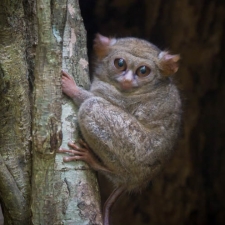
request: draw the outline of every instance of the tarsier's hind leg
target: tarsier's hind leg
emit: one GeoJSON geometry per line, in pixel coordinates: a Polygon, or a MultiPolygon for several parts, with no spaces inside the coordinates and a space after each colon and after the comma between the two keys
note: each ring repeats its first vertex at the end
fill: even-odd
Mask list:
{"type": "Polygon", "coordinates": [[[145,128],[136,119],[126,112],[119,108],[113,105],[109,102],[99,97],[94,97],[88,99],[82,104],[78,115],[79,119],[79,123],[83,136],[87,142],[92,148],[95,153],[101,158],[103,162],[107,163],[107,166],[112,167],[118,166],[116,164],[117,162],[119,167],[122,164],[124,168],[128,167],[133,164],[138,164],[137,160],[137,156],[141,157],[138,152],[141,149],[149,147],[149,140],[148,135],[145,128]]]}
{"type": "MultiPolygon", "coordinates": [[[[87,100],[81,105],[78,116],[79,118],[79,123],[82,133],[82,134],[85,139],[95,151],[97,155],[103,158],[102,160],[109,169],[112,168],[110,171],[112,175],[116,170],[120,170],[121,173],[124,173],[120,169],[122,165],[121,164],[120,159],[124,157],[123,153],[120,157],[121,146],[129,141],[125,135],[123,135],[124,132],[128,135],[132,133],[129,129],[133,127],[128,125],[129,120],[134,123],[134,124],[138,122],[134,119],[133,121],[127,119],[130,117],[127,113],[113,105],[107,101],[101,98],[94,97],[87,100]],[[119,165],[117,169],[115,165],[119,165]]],[[[125,189],[122,185],[113,191],[107,200],[104,205],[103,212],[103,225],[110,225],[110,211],[117,199],[124,193],[125,189]]]]}

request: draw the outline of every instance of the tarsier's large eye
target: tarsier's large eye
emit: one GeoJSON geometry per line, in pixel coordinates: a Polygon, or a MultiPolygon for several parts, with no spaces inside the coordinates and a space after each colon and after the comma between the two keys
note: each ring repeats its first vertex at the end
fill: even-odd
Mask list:
{"type": "Polygon", "coordinates": [[[138,68],[136,72],[136,74],[140,77],[145,77],[149,75],[151,71],[152,70],[148,67],[146,66],[142,66],[138,68]]]}
{"type": "Polygon", "coordinates": [[[114,62],[115,67],[120,70],[122,71],[126,70],[127,67],[126,62],[124,59],[120,58],[119,59],[115,59],[114,62]]]}

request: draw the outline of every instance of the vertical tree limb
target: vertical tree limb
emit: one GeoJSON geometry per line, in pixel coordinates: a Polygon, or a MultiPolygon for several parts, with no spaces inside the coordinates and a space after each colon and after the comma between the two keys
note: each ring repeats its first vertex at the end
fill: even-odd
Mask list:
{"type": "Polygon", "coordinates": [[[22,1],[9,1],[3,0],[0,4],[0,89],[0,172],[0,197],[4,213],[4,224],[15,224],[20,225],[29,224],[31,214],[30,211],[30,179],[31,161],[29,149],[30,143],[30,109],[28,79],[28,74],[25,56],[25,47],[24,34],[25,28],[23,6],[22,1]]]}
{"type": "MultiPolygon", "coordinates": [[[[100,208],[100,197],[98,191],[98,184],[94,173],[84,162],[77,162],[63,163],[63,155],[59,154],[56,157],[56,170],[59,171],[57,180],[61,180],[60,185],[61,187],[59,200],[63,206],[61,210],[61,216],[65,224],[102,224],[100,208]]],[[[88,66],[86,44],[86,34],[80,12],[78,1],[68,0],[67,7],[67,16],[63,39],[63,69],[67,71],[74,76],[77,84],[83,87],[87,88],[89,87],[88,66]]],[[[62,108],[62,115],[61,119],[63,136],[62,147],[67,147],[67,142],[80,139],[77,127],[77,118],[76,116],[77,110],[71,101],[64,96],[62,108]]]]}
{"type": "Polygon", "coordinates": [[[35,79],[34,94],[33,117],[33,127],[32,131],[33,145],[33,160],[32,183],[32,203],[31,207],[33,216],[32,219],[33,224],[53,224],[57,219],[56,202],[54,198],[54,163],[55,153],[59,146],[61,141],[61,125],[60,121],[61,113],[61,91],[60,87],[61,53],[61,42],[54,36],[53,32],[52,11],[55,5],[51,5],[51,0],[38,0],[37,4],[38,41],[38,43],[36,50],[36,55],[34,75],[35,79]]]}
{"type": "Polygon", "coordinates": [[[78,137],[76,121],[76,112],[71,104],[63,98],[62,115],[61,117],[61,48],[63,39],[63,67],[76,76],[78,83],[84,86],[88,86],[88,66],[86,52],[86,44],[85,33],[80,14],[79,9],[78,1],[68,1],[66,6],[66,1],[61,1],[39,0],[37,4],[38,32],[38,44],[36,53],[35,74],[34,102],[33,115],[33,159],[32,194],[32,210],[33,216],[32,220],[33,224],[88,224],[101,224],[100,208],[97,182],[93,172],[89,170],[88,166],[81,163],[70,163],[64,164],[62,155],[57,154],[55,160],[55,153],[58,148],[61,141],[61,122],[62,120],[63,141],[63,145],[66,145],[68,141],[78,137]],[[62,37],[65,18],[65,10],[67,10],[67,16],[64,35],[62,37]]]}

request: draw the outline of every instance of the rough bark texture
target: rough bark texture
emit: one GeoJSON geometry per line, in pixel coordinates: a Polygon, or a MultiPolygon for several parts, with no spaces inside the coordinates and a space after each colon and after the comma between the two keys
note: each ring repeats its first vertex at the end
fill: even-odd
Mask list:
{"type": "Polygon", "coordinates": [[[0,2],[0,197],[5,219],[5,224],[15,224],[20,225],[29,224],[31,214],[29,205],[30,203],[30,190],[31,160],[29,149],[30,143],[30,106],[29,97],[28,74],[26,59],[26,43],[24,39],[25,27],[24,13],[22,1],[6,1],[4,0],[0,2]]]}
{"type": "Polygon", "coordinates": [[[86,50],[85,32],[80,14],[78,1],[52,1],[45,0],[37,2],[38,34],[38,41],[36,53],[35,72],[34,102],[33,113],[33,155],[32,198],[32,224],[101,224],[100,203],[98,192],[98,185],[94,174],[88,167],[81,163],[63,163],[63,155],[55,154],[61,143],[61,122],[62,120],[63,147],[67,147],[67,142],[79,137],[76,122],[76,114],[71,103],[67,98],[63,99],[62,114],[61,113],[61,71],[62,67],[61,54],[61,49],[63,52],[63,69],[67,70],[76,77],[77,83],[83,86],[88,86],[88,66],[86,50]]]}
{"type": "MultiPolygon", "coordinates": [[[[55,196],[60,203],[59,214],[64,224],[102,224],[100,205],[100,198],[98,190],[98,184],[94,173],[87,165],[82,162],[77,162],[63,163],[63,154],[57,154],[55,168],[57,180],[57,192],[55,196]]],[[[81,16],[78,1],[68,0],[67,5],[67,15],[64,33],[63,36],[63,59],[62,68],[73,76],[77,84],[85,88],[89,87],[87,51],[86,46],[86,32],[83,25],[83,20],[81,16]]],[[[77,126],[77,119],[76,114],[77,110],[72,101],[65,97],[63,99],[61,122],[62,120],[62,132],[63,134],[62,147],[68,148],[67,143],[70,141],[76,141],[80,138],[77,126]]]]}
{"type": "MultiPolygon", "coordinates": [[[[153,180],[149,188],[138,195],[123,196],[114,208],[113,219],[114,224],[142,225],[147,224],[199,224],[225,224],[225,196],[224,192],[225,186],[224,178],[225,174],[224,140],[225,132],[224,116],[225,110],[224,98],[225,92],[224,66],[225,54],[225,29],[225,1],[191,0],[177,0],[169,1],[147,0],[142,1],[134,0],[99,0],[90,4],[88,0],[81,0],[81,7],[89,38],[92,39],[94,33],[99,32],[104,35],[115,36],[134,36],[146,39],[151,41],[162,49],[168,48],[174,53],[181,53],[182,60],[177,77],[184,101],[184,120],[180,140],[178,144],[176,154],[160,176],[153,180]]],[[[108,193],[106,181],[102,179],[101,184],[104,199],[108,193]]]]}
{"type": "Polygon", "coordinates": [[[82,86],[88,88],[89,82],[85,32],[80,14],[78,1],[54,0],[37,0],[10,1],[3,0],[0,4],[0,199],[4,215],[5,224],[25,225],[34,224],[101,224],[100,201],[97,181],[95,175],[86,164],[63,163],[63,157],[60,153],[56,158],[56,152],[62,141],[61,133],[64,135],[63,142],[64,147],[68,141],[79,137],[76,121],[76,112],[67,99],[63,99],[63,107],[61,108],[62,101],[61,84],[62,52],[63,47],[63,67],[76,77],[77,83],[82,86]],[[31,169],[31,138],[32,142],[32,172],[31,169]],[[64,124],[61,132],[61,122],[64,124]],[[31,127],[31,114],[32,116],[32,130],[31,127]],[[31,194],[31,181],[32,183],[32,197],[31,194]],[[67,27],[64,32],[65,22],[67,27]]]}
{"type": "Polygon", "coordinates": [[[61,126],[60,122],[61,110],[60,98],[61,100],[60,81],[61,59],[61,46],[57,39],[53,36],[52,28],[54,25],[51,14],[55,8],[49,0],[44,0],[42,1],[37,1],[38,40],[36,52],[34,76],[35,80],[34,85],[33,125],[32,130],[32,141],[33,159],[32,182],[32,203],[31,207],[33,216],[32,219],[33,224],[54,224],[57,218],[56,201],[54,198],[54,163],[55,153],[61,142],[61,126]]]}

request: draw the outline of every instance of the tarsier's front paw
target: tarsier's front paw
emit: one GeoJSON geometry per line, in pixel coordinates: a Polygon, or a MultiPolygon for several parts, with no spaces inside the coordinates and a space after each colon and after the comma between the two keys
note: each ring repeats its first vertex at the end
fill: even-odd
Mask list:
{"type": "Polygon", "coordinates": [[[62,86],[62,92],[68,96],[72,98],[73,98],[73,97],[76,93],[78,90],[78,88],[73,78],[66,72],[62,70],[62,78],[61,82],[62,86]]]}
{"type": "Polygon", "coordinates": [[[88,156],[90,149],[85,142],[81,141],[79,141],[79,143],[81,146],[81,147],[72,142],[69,142],[68,145],[71,149],[60,148],[57,152],[60,153],[69,153],[70,156],[67,156],[63,158],[64,162],[75,161],[79,160],[84,161],[88,163],[88,156]]]}
{"type": "Polygon", "coordinates": [[[110,172],[110,173],[112,172],[102,165],[101,164],[98,159],[92,151],[90,147],[82,140],[79,140],[79,146],[76,144],[72,142],[69,142],[68,145],[71,149],[60,148],[57,152],[60,153],[69,153],[70,156],[65,156],[63,159],[64,162],[77,161],[77,160],[82,161],[83,161],[89,164],[89,166],[95,170],[99,171],[110,172]]]}

